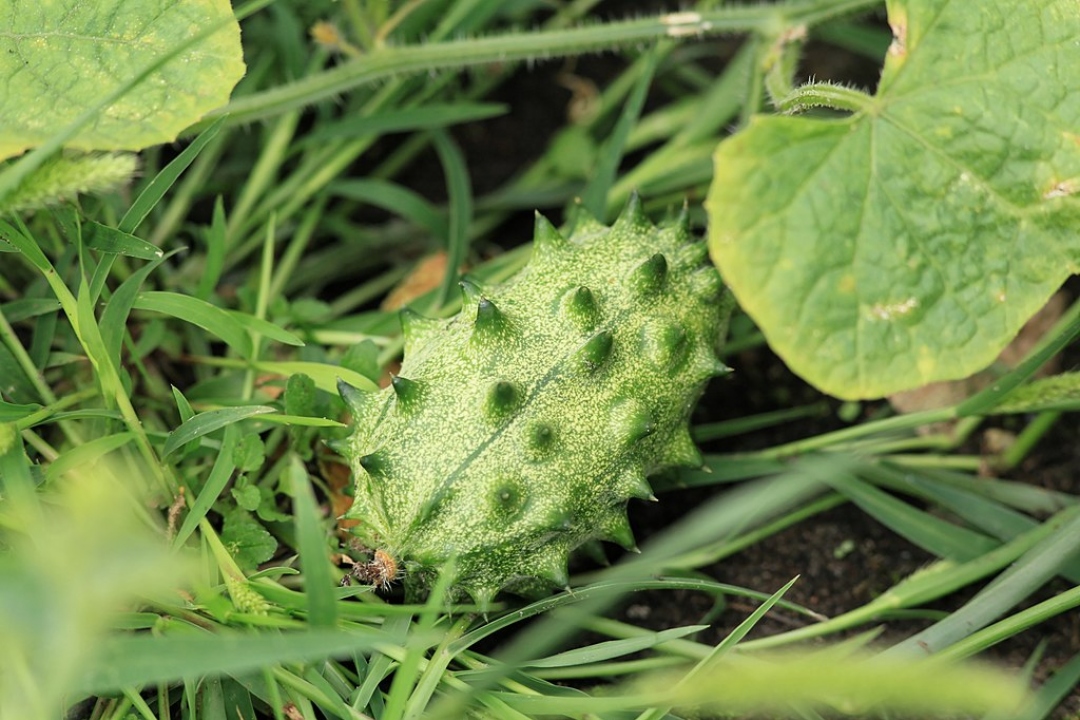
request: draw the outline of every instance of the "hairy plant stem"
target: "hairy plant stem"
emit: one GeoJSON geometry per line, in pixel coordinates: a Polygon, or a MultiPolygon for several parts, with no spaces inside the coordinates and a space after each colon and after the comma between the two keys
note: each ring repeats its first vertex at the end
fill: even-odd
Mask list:
{"type": "Polygon", "coordinates": [[[228,115],[230,123],[246,123],[339,95],[354,88],[403,73],[448,71],[481,64],[536,60],[633,46],[669,38],[697,38],[729,33],[759,32],[776,35],[779,28],[814,24],[833,17],[877,6],[879,0],[807,0],[779,5],[732,6],[705,12],[681,12],[543,32],[518,32],[486,37],[437,42],[403,47],[383,47],[357,59],[295,82],[238,99],[209,114],[194,130],[222,115],[228,115]]]}
{"type": "Polygon", "coordinates": [[[870,111],[874,103],[874,98],[859,90],[832,83],[811,83],[796,88],[778,102],[777,108],[784,113],[797,113],[818,107],[823,107],[856,113],[870,111]]]}

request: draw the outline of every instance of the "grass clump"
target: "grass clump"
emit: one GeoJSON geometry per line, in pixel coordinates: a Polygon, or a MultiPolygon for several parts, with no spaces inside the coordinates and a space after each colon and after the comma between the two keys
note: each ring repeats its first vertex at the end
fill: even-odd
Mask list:
{"type": "MultiPolygon", "coordinates": [[[[249,70],[230,103],[192,128],[179,145],[145,150],[131,189],[3,215],[0,228],[0,718],[378,718],[544,717],[665,718],[764,714],[811,718],[842,713],[1048,717],[1080,676],[1075,657],[1028,694],[1026,686],[1040,659],[1009,671],[960,662],[1076,607],[1077,496],[1024,481],[979,476],[980,469],[1011,469],[1069,407],[1068,391],[1009,409],[1025,419],[1017,446],[991,457],[967,455],[965,441],[1016,386],[1075,336],[1074,308],[1004,380],[961,404],[898,417],[875,405],[865,413],[821,400],[695,426],[708,454],[704,470],[656,480],[664,504],[677,507],[685,487],[712,488],[707,500],[648,537],[640,552],[604,567],[583,563],[568,590],[530,601],[505,595],[486,610],[449,600],[444,581],[420,604],[366,585],[340,586],[351,564],[366,561],[337,521],[350,503],[347,472],[331,447],[349,431],[337,379],[366,390],[385,380],[403,349],[396,308],[381,303],[391,291],[419,313],[453,314],[459,268],[488,283],[509,278],[524,265],[532,211],[569,215],[579,203],[605,221],[638,189],[656,219],[688,203],[698,230],[715,144],[768,107],[766,87],[777,38],[805,26],[857,67],[879,64],[888,40],[869,1],[806,0],[744,6],[699,2],[693,10],[607,19],[592,4],[319,1],[252,4],[239,9],[249,70]],[[830,618],[784,597],[792,586],[739,587],[712,580],[708,567],[835,507],[849,503],[935,558],[867,603],[830,618]],[[562,68],[557,80],[574,88],[575,114],[555,128],[537,157],[516,157],[510,178],[476,175],[496,138],[471,123],[498,121],[527,133],[513,106],[521,64],[550,60],[562,68]],[[754,606],[717,640],[707,640],[714,613],[665,628],[649,627],[618,611],[626,599],[648,592],[706,596],[717,612],[740,599],[754,606]],[[764,449],[719,454],[717,440],[765,428],[780,438],[764,449]],[[616,50],[603,82],[586,82],[584,69],[560,58],[616,50]],[[924,620],[908,639],[874,641],[879,626],[899,617],[924,620]],[[754,632],[766,615],[795,617],[796,628],[772,636],[754,632]],[[926,606],[982,582],[974,597],[944,613],[926,606]],[[1025,599],[1064,582],[1071,589],[1016,610],[1025,599]]],[[[732,323],[729,355],[762,347],[760,332],[741,314],[732,323]]],[[[26,174],[16,159],[0,167],[0,189],[26,174]]],[[[571,97],[553,82],[544,99],[571,97]]]]}

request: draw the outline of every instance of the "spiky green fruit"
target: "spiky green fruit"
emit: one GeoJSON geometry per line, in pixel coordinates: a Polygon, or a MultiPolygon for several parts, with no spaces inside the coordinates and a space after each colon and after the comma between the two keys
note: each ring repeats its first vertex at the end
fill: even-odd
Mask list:
{"type": "Polygon", "coordinates": [[[600,539],[635,546],[625,511],[629,498],[652,497],[646,476],[664,468],[700,464],[702,458],[690,438],[687,419],[707,380],[725,369],[714,352],[727,316],[719,276],[705,261],[705,247],[690,236],[684,220],[659,230],[648,221],[635,197],[611,229],[586,218],[567,239],[538,215],[532,262],[518,276],[500,287],[487,288],[463,282],[463,311],[451,320],[430,320],[408,311],[402,314],[406,357],[390,388],[376,394],[341,388],[354,416],[355,431],[346,445],[355,480],[355,501],[347,516],[361,521],[356,531],[367,545],[394,560],[410,589],[421,594],[453,556],[454,586],[484,606],[502,589],[520,592],[567,584],[567,557],[576,547],[600,539]]]}

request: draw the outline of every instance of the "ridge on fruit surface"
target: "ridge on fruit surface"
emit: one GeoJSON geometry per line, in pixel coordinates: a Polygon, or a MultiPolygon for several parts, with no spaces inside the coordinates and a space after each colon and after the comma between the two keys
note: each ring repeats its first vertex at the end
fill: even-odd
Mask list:
{"type": "Polygon", "coordinates": [[[499,590],[522,592],[568,585],[567,556],[584,543],[602,539],[635,548],[625,508],[629,499],[653,497],[646,476],[669,467],[701,465],[701,457],[689,435],[688,418],[708,379],[726,370],[715,353],[729,313],[720,276],[706,261],[706,245],[691,237],[685,214],[672,226],[653,227],[635,196],[611,228],[582,217],[568,238],[538,214],[531,263],[510,281],[489,289],[464,280],[462,312],[447,320],[428,319],[406,309],[401,315],[406,349],[401,367],[388,388],[371,394],[342,384],[341,392],[352,412],[355,430],[344,446],[354,474],[355,501],[347,516],[360,522],[354,530],[365,545],[391,559],[412,594],[423,594],[452,557],[452,586],[485,607],[499,590]]]}

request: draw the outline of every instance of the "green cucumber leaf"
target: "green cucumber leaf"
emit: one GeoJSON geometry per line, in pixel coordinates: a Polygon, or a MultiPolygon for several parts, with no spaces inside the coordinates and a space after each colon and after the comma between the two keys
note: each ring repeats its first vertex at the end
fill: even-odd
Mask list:
{"type": "Polygon", "coordinates": [[[716,149],[714,179],[708,198],[711,255],[740,302],[791,368],[821,389],[843,398],[874,397],[932,382],[966,376],[988,365],[1078,265],[1080,235],[1080,74],[1066,70],[1080,66],[1080,14],[1071,0],[890,0],[887,13],[895,35],[877,91],[860,110],[847,117],[759,117],[716,149]]]}
{"type": "Polygon", "coordinates": [[[0,11],[0,73],[5,91],[0,94],[0,159],[14,156],[43,142],[76,119],[103,96],[124,85],[161,56],[200,33],[208,33],[84,127],[66,146],[84,150],[136,150],[171,140],[210,110],[227,103],[231,90],[244,73],[239,28],[228,0],[98,0],[89,3],[78,0],[9,0],[0,11]]]}

